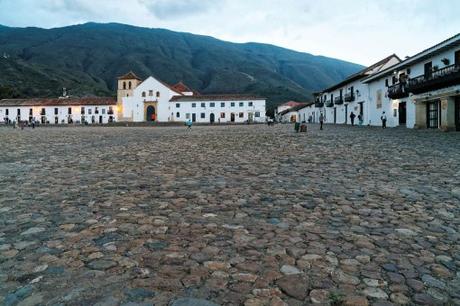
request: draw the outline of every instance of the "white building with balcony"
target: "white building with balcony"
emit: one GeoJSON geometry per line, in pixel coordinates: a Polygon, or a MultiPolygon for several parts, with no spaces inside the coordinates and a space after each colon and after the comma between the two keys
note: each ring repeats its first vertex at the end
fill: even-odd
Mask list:
{"type": "Polygon", "coordinates": [[[373,116],[370,120],[376,120],[381,109],[390,109],[392,126],[403,125],[409,128],[439,128],[443,130],[460,130],[460,33],[413,56],[394,66],[379,72],[365,79],[363,83],[369,85],[369,107],[373,116]]]}

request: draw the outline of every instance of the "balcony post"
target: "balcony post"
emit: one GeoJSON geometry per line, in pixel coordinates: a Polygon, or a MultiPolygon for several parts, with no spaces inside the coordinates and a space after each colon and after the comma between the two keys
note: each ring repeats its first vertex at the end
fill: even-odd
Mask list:
{"type": "Polygon", "coordinates": [[[445,97],[441,98],[441,124],[440,129],[444,131],[454,131],[456,130],[455,119],[455,98],[453,97],[445,97]]]}

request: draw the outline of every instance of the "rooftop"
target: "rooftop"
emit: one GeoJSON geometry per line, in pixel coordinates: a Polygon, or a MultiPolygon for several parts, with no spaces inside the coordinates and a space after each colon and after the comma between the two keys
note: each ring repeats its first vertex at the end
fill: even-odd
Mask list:
{"type": "Polygon", "coordinates": [[[261,100],[265,100],[265,98],[255,96],[251,95],[238,95],[234,94],[236,95],[207,95],[185,96],[173,96],[170,100],[170,102],[184,102],[205,101],[244,101],[261,100]]]}
{"type": "Polygon", "coordinates": [[[0,107],[40,106],[69,106],[92,105],[116,105],[116,98],[110,97],[87,97],[83,98],[40,98],[18,99],[6,99],[0,100],[0,107]]]}

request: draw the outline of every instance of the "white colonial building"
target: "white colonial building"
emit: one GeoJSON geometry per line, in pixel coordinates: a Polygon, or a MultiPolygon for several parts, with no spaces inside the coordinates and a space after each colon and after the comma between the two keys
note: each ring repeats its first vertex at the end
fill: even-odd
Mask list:
{"type": "Polygon", "coordinates": [[[378,115],[382,109],[390,110],[392,126],[404,125],[410,128],[439,128],[443,130],[460,130],[460,34],[457,35],[419,53],[387,69],[366,78],[363,82],[369,86],[369,103],[373,116],[371,120],[378,120],[378,115]]]}
{"type": "Polygon", "coordinates": [[[9,123],[23,121],[31,122],[33,121],[44,124],[63,124],[76,123],[103,124],[113,122],[117,116],[116,109],[116,99],[109,97],[80,98],[64,97],[59,98],[9,99],[0,100],[0,122],[5,123],[9,123]]]}
{"type": "Polygon", "coordinates": [[[334,85],[320,92],[315,94],[315,104],[303,110],[306,116],[311,117],[313,122],[318,122],[320,114],[323,113],[326,123],[343,124],[351,124],[350,116],[352,112],[355,114],[355,124],[358,120],[358,115],[362,116],[363,124],[377,125],[381,122],[374,120],[374,115],[368,103],[369,93],[368,85],[361,82],[368,77],[395,65],[402,61],[394,54],[352,75],[341,82],[334,85]]]}
{"type": "Polygon", "coordinates": [[[254,96],[242,95],[202,95],[190,89],[182,83],[171,86],[151,76],[142,82],[132,71],[118,79],[118,98],[119,120],[124,121],[141,122],[145,121],[168,122],[184,122],[188,120],[199,123],[220,123],[233,122],[237,123],[250,122],[265,122],[266,102],[264,98],[254,96]]]}
{"type": "Polygon", "coordinates": [[[300,105],[303,105],[303,103],[294,101],[288,101],[276,107],[274,111],[274,117],[277,122],[296,122],[298,119],[298,115],[296,111],[290,112],[291,109],[300,105]]]}

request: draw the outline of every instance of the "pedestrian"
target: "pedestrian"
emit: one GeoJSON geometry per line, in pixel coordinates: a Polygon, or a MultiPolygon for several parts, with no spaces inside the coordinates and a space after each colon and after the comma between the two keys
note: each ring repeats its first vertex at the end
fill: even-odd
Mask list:
{"type": "Polygon", "coordinates": [[[324,116],[322,112],[319,117],[320,125],[320,130],[323,130],[324,116]]]}
{"type": "Polygon", "coordinates": [[[383,111],[381,118],[382,124],[382,128],[385,129],[386,129],[387,117],[385,111],[383,111]]]}
{"type": "Polygon", "coordinates": [[[35,118],[36,117],[32,118],[32,123],[31,121],[32,129],[35,129],[35,118]]]}
{"type": "Polygon", "coordinates": [[[363,122],[363,117],[360,113],[358,116],[358,120],[359,126],[362,126],[363,122]]]}
{"type": "Polygon", "coordinates": [[[351,121],[351,125],[354,126],[354,122],[356,115],[352,112],[351,111],[350,117],[351,121]]]}
{"type": "Polygon", "coordinates": [[[188,130],[191,130],[192,126],[192,121],[193,120],[189,119],[186,121],[186,125],[188,128],[188,130]]]}

